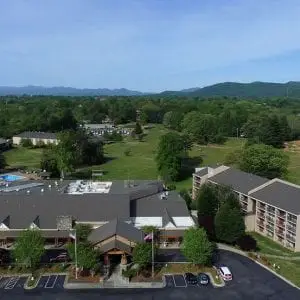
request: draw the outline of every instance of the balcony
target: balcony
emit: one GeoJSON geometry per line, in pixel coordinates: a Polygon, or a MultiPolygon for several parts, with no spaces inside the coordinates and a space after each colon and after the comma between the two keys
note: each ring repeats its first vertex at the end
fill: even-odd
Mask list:
{"type": "Polygon", "coordinates": [[[293,226],[287,225],[287,227],[286,227],[288,231],[293,232],[291,233],[296,233],[296,226],[293,226]]]}
{"type": "Polygon", "coordinates": [[[276,230],[277,237],[278,236],[284,238],[284,231],[282,230],[276,230]]]}
{"type": "Polygon", "coordinates": [[[267,231],[268,231],[273,233],[274,231],[274,227],[269,225],[266,225],[266,227],[267,231]]]}
{"type": "Polygon", "coordinates": [[[292,223],[295,224],[297,223],[297,217],[290,214],[288,214],[287,219],[287,221],[292,223]]]}
{"type": "Polygon", "coordinates": [[[261,203],[259,203],[257,207],[258,207],[258,209],[265,211],[266,209],[266,205],[261,203]]]}
{"type": "Polygon", "coordinates": [[[279,220],[276,221],[276,224],[278,227],[285,228],[285,222],[279,219],[279,220]]]}
{"type": "Polygon", "coordinates": [[[278,210],[277,213],[277,217],[278,217],[285,220],[286,218],[286,213],[284,211],[278,210]]]}
{"type": "Polygon", "coordinates": [[[265,214],[261,212],[257,212],[257,214],[258,218],[263,219],[265,219],[265,214]]]}
{"type": "Polygon", "coordinates": [[[286,237],[287,240],[293,242],[294,244],[295,240],[295,236],[287,234],[286,237]]]}
{"type": "Polygon", "coordinates": [[[264,221],[259,219],[258,218],[257,222],[256,222],[258,226],[264,227],[264,221]]]}
{"type": "Polygon", "coordinates": [[[275,220],[274,217],[268,216],[267,214],[266,219],[269,223],[274,224],[275,220]]]}

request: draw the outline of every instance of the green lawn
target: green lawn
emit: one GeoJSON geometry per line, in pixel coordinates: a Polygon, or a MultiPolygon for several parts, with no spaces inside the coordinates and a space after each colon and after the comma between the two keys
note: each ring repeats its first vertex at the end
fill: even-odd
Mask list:
{"type": "Polygon", "coordinates": [[[4,152],[4,155],[6,159],[6,161],[9,167],[22,167],[35,168],[39,168],[40,166],[40,162],[42,154],[42,149],[33,149],[18,147],[19,148],[14,148],[8,151],[4,152]]]}
{"type": "MultiPolygon", "coordinates": [[[[150,129],[142,142],[137,141],[130,138],[122,142],[111,144],[105,146],[105,156],[112,158],[112,159],[102,165],[93,167],[93,169],[100,169],[104,171],[103,180],[124,179],[157,179],[158,177],[155,160],[155,155],[159,137],[168,131],[162,126],[155,126],[154,128],[150,129]],[[130,154],[128,157],[123,153],[127,150],[130,150],[130,154]]],[[[242,147],[244,141],[235,139],[229,139],[224,146],[203,146],[195,145],[188,155],[193,158],[203,157],[203,161],[202,165],[221,163],[223,162],[226,155],[230,152],[239,147],[242,147]]],[[[181,182],[176,183],[177,189],[186,188],[191,188],[192,184],[192,170],[190,176],[181,182]]]]}
{"type": "Polygon", "coordinates": [[[271,258],[269,261],[272,264],[276,263],[275,264],[281,268],[275,271],[282,276],[289,280],[299,287],[300,287],[300,261],[296,261],[271,258]]]}
{"type": "Polygon", "coordinates": [[[291,251],[288,249],[283,247],[279,244],[271,240],[270,239],[259,234],[251,231],[251,235],[256,239],[258,248],[258,252],[262,254],[267,254],[281,256],[289,256],[291,257],[296,256],[300,256],[300,253],[291,251]]]}
{"type": "MultiPolygon", "coordinates": [[[[127,138],[122,142],[118,142],[104,146],[105,156],[110,158],[106,163],[99,166],[93,166],[93,169],[100,169],[105,171],[105,175],[103,176],[103,180],[126,179],[158,179],[155,160],[155,155],[159,137],[168,131],[161,125],[155,125],[153,128],[148,130],[143,142],[137,141],[131,138],[127,138]],[[125,155],[126,150],[130,150],[130,155],[125,155]]],[[[244,143],[243,139],[230,138],[224,145],[211,145],[207,146],[199,145],[195,145],[188,155],[193,158],[197,158],[201,157],[203,159],[202,166],[219,163],[223,163],[227,154],[242,147],[244,143]]],[[[4,153],[9,167],[18,167],[25,166],[31,168],[39,167],[42,153],[42,149],[29,149],[18,147],[4,153]]],[[[289,174],[288,172],[287,179],[295,183],[300,184],[300,153],[288,152],[290,159],[289,174]]],[[[192,184],[192,169],[190,176],[180,182],[176,183],[177,189],[186,188],[191,188],[192,184]]]]}

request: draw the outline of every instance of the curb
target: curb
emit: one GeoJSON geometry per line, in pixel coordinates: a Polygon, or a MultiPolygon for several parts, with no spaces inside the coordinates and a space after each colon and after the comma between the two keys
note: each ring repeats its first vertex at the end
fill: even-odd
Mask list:
{"type": "Polygon", "coordinates": [[[28,286],[28,282],[29,282],[32,275],[29,275],[27,278],[27,279],[24,284],[23,288],[26,290],[32,290],[36,288],[38,284],[41,277],[41,275],[37,278],[35,284],[32,286],[28,286]]]}

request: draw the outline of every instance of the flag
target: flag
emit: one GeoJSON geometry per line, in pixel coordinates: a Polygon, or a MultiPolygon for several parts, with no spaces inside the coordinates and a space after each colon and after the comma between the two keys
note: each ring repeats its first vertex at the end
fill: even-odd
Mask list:
{"type": "Polygon", "coordinates": [[[144,239],[145,241],[150,240],[154,239],[153,238],[153,232],[149,234],[144,237],[144,239]]]}
{"type": "Polygon", "coordinates": [[[69,234],[69,238],[70,237],[74,240],[76,240],[76,231],[71,232],[73,231],[71,231],[69,234]]]}

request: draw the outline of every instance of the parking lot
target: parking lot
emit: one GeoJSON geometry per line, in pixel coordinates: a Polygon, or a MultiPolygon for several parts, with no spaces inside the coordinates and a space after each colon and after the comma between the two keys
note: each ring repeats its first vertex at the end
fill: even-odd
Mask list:
{"type": "Polygon", "coordinates": [[[48,276],[42,276],[39,281],[37,285],[37,288],[44,289],[63,289],[64,279],[65,281],[65,276],[63,275],[50,275],[48,276]]]}
{"type": "Polygon", "coordinates": [[[1,277],[0,275],[0,289],[8,290],[17,289],[23,289],[25,283],[27,279],[27,277],[14,276],[12,277],[1,277]]]}
{"type": "MultiPolygon", "coordinates": [[[[37,288],[42,289],[63,289],[64,279],[65,281],[65,276],[61,275],[50,275],[48,276],[42,276],[39,280],[37,286],[37,288]]],[[[0,275],[0,289],[5,290],[10,290],[23,289],[25,283],[27,279],[27,277],[14,276],[10,277],[1,277],[0,275]]]]}
{"type": "Polygon", "coordinates": [[[192,287],[196,287],[203,288],[212,287],[210,283],[206,286],[202,285],[198,283],[197,285],[189,284],[186,281],[183,275],[181,274],[168,274],[170,275],[165,275],[166,285],[167,288],[181,288],[192,287]]]}

